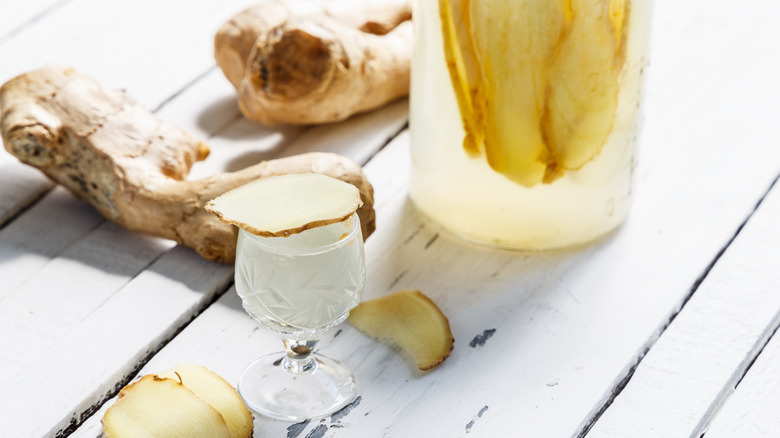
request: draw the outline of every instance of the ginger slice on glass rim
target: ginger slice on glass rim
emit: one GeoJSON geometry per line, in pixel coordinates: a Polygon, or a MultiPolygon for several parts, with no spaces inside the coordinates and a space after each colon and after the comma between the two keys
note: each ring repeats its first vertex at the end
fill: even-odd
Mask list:
{"type": "Polygon", "coordinates": [[[223,222],[235,225],[253,234],[265,237],[283,237],[302,232],[308,229],[344,221],[348,219],[362,204],[359,190],[353,185],[321,174],[304,173],[272,176],[254,181],[227,192],[207,203],[205,209],[214,214],[223,222]]]}
{"type": "Polygon", "coordinates": [[[362,302],[350,312],[348,319],[353,326],[370,337],[396,345],[412,356],[420,370],[430,370],[441,364],[450,354],[455,343],[448,320],[436,304],[419,290],[407,289],[362,302]]]}

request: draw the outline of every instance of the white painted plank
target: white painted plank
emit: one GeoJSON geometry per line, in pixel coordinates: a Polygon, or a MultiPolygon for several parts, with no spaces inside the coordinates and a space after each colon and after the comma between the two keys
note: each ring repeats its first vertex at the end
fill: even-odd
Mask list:
{"type": "Polygon", "coordinates": [[[310,151],[331,152],[347,156],[359,163],[364,163],[401,130],[408,120],[408,99],[402,99],[388,105],[382,109],[354,116],[345,123],[336,123],[305,128],[293,126],[279,126],[269,127],[240,118],[223,130],[219,131],[209,138],[212,158],[195,165],[190,175],[190,179],[196,179],[220,172],[234,171],[265,160],[280,157],[286,157],[310,151]]]}
{"type": "Polygon", "coordinates": [[[780,418],[777,414],[780,407],[780,337],[775,334],[763,350],[737,387],[733,394],[728,398],[720,411],[716,414],[704,436],[708,438],[758,437],[773,437],[780,436],[780,418]]]}
{"type": "Polygon", "coordinates": [[[234,89],[219,69],[215,67],[169,102],[165,103],[155,114],[162,119],[178,126],[209,144],[210,150],[209,158],[194,165],[187,179],[195,180],[219,173],[239,170],[263,160],[277,157],[307,129],[306,127],[290,126],[267,126],[247,120],[239,112],[234,89]]]}
{"type": "Polygon", "coordinates": [[[34,21],[41,18],[69,0],[28,0],[26,1],[3,1],[0,5],[0,43],[5,39],[11,38],[13,33],[17,32],[34,21]]]}
{"type": "Polygon", "coordinates": [[[22,209],[36,200],[51,188],[53,184],[39,171],[30,167],[21,165],[2,149],[0,153],[0,186],[2,190],[0,194],[0,228],[22,209]]]}
{"type": "Polygon", "coordinates": [[[78,201],[63,188],[57,188],[49,193],[40,201],[22,215],[20,220],[13,221],[0,231],[0,276],[2,283],[0,290],[0,302],[15,289],[33,277],[53,259],[59,256],[62,252],[96,228],[103,220],[101,216],[85,203],[78,201]]]}
{"type": "MultiPolygon", "coordinates": [[[[235,89],[224,76],[219,68],[214,66],[203,75],[188,85],[179,94],[163,96],[166,100],[155,104],[156,110],[155,115],[168,122],[174,124],[204,141],[228,128],[242,118],[237,105],[235,89]]],[[[263,135],[263,131],[259,131],[254,134],[259,137],[263,135]]],[[[168,90],[172,92],[177,90],[168,90]]]]}
{"type": "MultiPolygon", "coordinates": [[[[641,362],[627,386],[590,432],[587,437],[661,436],[699,437],[716,411],[780,323],[780,271],[776,268],[780,255],[780,187],[770,193],[717,263],[690,300],[641,362]]],[[[759,397],[754,403],[763,403],[759,397]]]]}
{"type": "Polygon", "coordinates": [[[268,127],[240,117],[227,126],[225,130],[218,132],[209,138],[211,153],[208,159],[195,165],[190,174],[189,179],[197,179],[223,172],[229,172],[239,170],[262,161],[279,157],[305,132],[305,128],[289,126],[268,127]]]}
{"type": "Polygon", "coordinates": [[[297,155],[300,151],[316,147],[319,151],[340,153],[352,157],[356,162],[363,163],[368,161],[379,149],[390,141],[406,124],[408,116],[408,99],[404,98],[389,104],[380,111],[374,111],[352,117],[350,125],[338,124],[330,124],[312,127],[297,140],[294,146],[283,151],[281,156],[297,155]],[[343,143],[345,137],[356,140],[348,144],[343,143]],[[374,145],[367,148],[367,144],[374,145]]]}
{"type": "Polygon", "coordinates": [[[0,83],[22,73],[49,64],[71,66],[93,77],[107,87],[126,90],[142,104],[151,109],[155,108],[161,101],[204,73],[213,66],[213,36],[219,26],[233,15],[254,2],[250,0],[239,0],[228,3],[215,0],[194,2],[145,0],[129,3],[86,0],[71,0],[52,13],[44,16],[0,44],[0,59],[14,60],[0,64],[0,83]]]}
{"type": "MultiPolygon", "coordinates": [[[[114,278],[121,286],[112,291],[105,284],[90,290],[74,285],[60,289],[48,283],[49,295],[59,293],[62,298],[53,300],[45,306],[31,306],[36,297],[25,300],[21,297],[3,306],[0,321],[6,333],[18,333],[20,340],[19,348],[28,347],[23,357],[9,363],[18,367],[8,371],[9,361],[3,359],[4,377],[0,406],[6,413],[0,420],[0,428],[10,436],[54,436],[62,433],[98,400],[113,390],[115,385],[140,361],[173,334],[214,297],[225,285],[232,273],[230,267],[207,262],[189,250],[177,248],[162,256],[147,269],[130,280],[109,272],[98,274],[78,265],[78,261],[70,262],[71,272],[114,278]],[[106,294],[101,304],[94,300],[89,312],[77,303],[85,294],[96,293],[106,294]],[[18,308],[28,304],[32,313],[22,313],[18,308]],[[31,421],[30,412],[36,412],[36,421],[31,421]]],[[[35,290],[30,290],[30,295],[37,295],[35,290]]],[[[69,263],[65,260],[58,263],[64,265],[69,263]]],[[[73,279],[73,275],[63,277],[73,279]]]]}

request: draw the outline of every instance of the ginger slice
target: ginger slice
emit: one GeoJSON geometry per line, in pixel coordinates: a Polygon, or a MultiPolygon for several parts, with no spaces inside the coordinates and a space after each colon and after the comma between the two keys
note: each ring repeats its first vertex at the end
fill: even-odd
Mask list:
{"type": "Polygon", "coordinates": [[[609,3],[586,0],[571,0],[573,19],[551,59],[544,114],[541,127],[555,163],[566,170],[576,170],[598,156],[612,131],[617,109],[620,85],[619,80],[623,57],[620,49],[626,18],[627,0],[613,0],[609,3]]]}
{"type": "Polygon", "coordinates": [[[519,184],[528,187],[541,183],[548,173],[549,152],[542,133],[540,122],[544,107],[544,99],[547,83],[547,63],[568,21],[567,3],[563,1],[540,2],[533,0],[519,0],[511,2],[481,2],[465,0],[439,0],[445,55],[466,132],[464,146],[470,155],[483,150],[485,158],[492,169],[519,184]]]}
{"type": "Polygon", "coordinates": [[[159,378],[168,378],[178,381],[197,396],[217,410],[224,420],[230,432],[231,438],[251,438],[253,431],[253,415],[247,408],[235,388],[216,373],[200,365],[189,363],[184,363],[158,374],[159,378]]]}
{"type": "Polygon", "coordinates": [[[444,53],[456,99],[460,112],[465,134],[463,144],[464,149],[471,155],[478,155],[484,148],[484,105],[485,101],[482,80],[473,39],[470,32],[470,16],[468,12],[470,0],[439,0],[439,13],[441,21],[444,53]]]}
{"type": "Polygon", "coordinates": [[[394,344],[412,356],[420,370],[430,370],[441,364],[450,354],[455,343],[448,320],[435,303],[420,291],[411,289],[400,291],[378,298],[362,302],[350,312],[348,320],[357,329],[374,338],[394,344]]]}
{"type": "Polygon", "coordinates": [[[444,54],[465,130],[464,147],[470,156],[483,155],[492,169],[519,184],[528,187],[555,181],[569,170],[577,170],[599,155],[612,131],[617,108],[620,73],[624,59],[625,34],[630,10],[630,0],[560,0],[550,1],[520,0],[509,2],[458,0],[439,0],[444,54]]]}
{"type": "Polygon", "coordinates": [[[349,218],[361,205],[360,194],[356,187],[341,181],[317,173],[280,175],[258,180],[232,190],[206,203],[206,210],[218,216],[223,222],[236,225],[251,233],[266,237],[283,237],[317,227],[343,221],[349,218]]]}
{"type": "Polygon", "coordinates": [[[108,409],[102,419],[105,438],[130,438],[145,437],[168,438],[231,438],[230,430],[221,414],[212,406],[197,396],[178,381],[153,375],[148,375],[122,389],[115,404],[108,409]]]}

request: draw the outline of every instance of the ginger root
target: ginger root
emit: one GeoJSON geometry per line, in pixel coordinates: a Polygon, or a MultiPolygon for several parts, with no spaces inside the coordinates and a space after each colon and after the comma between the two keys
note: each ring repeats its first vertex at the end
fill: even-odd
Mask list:
{"type": "Polygon", "coordinates": [[[205,203],[227,191],[257,179],[273,175],[310,172],[323,174],[353,184],[360,190],[363,206],[358,210],[364,239],[374,230],[373,191],[359,165],[344,157],[328,153],[312,153],[262,162],[236,172],[219,174],[202,180],[186,181],[186,176],[194,162],[205,159],[209,151],[208,146],[179,128],[159,119],[121,91],[106,90],[92,79],[69,68],[48,67],[16,77],[0,87],[0,131],[6,149],[22,161],[38,168],[48,176],[91,204],[106,218],[128,229],[174,240],[197,251],[201,256],[209,260],[228,263],[234,261],[237,229],[220,221],[204,209],[205,203]]]}
{"type": "Polygon", "coordinates": [[[354,114],[374,109],[408,94],[412,44],[411,8],[408,0],[376,0],[372,2],[336,0],[267,0],[238,14],[221,27],[215,37],[215,59],[237,91],[239,108],[248,119],[266,124],[307,124],[332,122],[345,119],[354,114]]]}

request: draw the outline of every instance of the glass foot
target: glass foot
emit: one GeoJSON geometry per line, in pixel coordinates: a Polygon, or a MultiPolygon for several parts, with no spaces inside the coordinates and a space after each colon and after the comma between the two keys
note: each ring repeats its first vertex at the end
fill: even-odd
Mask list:
{"type": "Polygon", "coordinates": [[[286,358],[285,353],[279,352],[256,360],[245,368],[238,380],[238,391],[248,408],[255,413],[280,420],[299,421],[326,417],[350,403],[356,395],[356,383],[354,375],[348,368],[333,360],[317,354],[312,354],[314,366],[304,372],[298,373],[286,370],[285,363],[286,358]]]}

